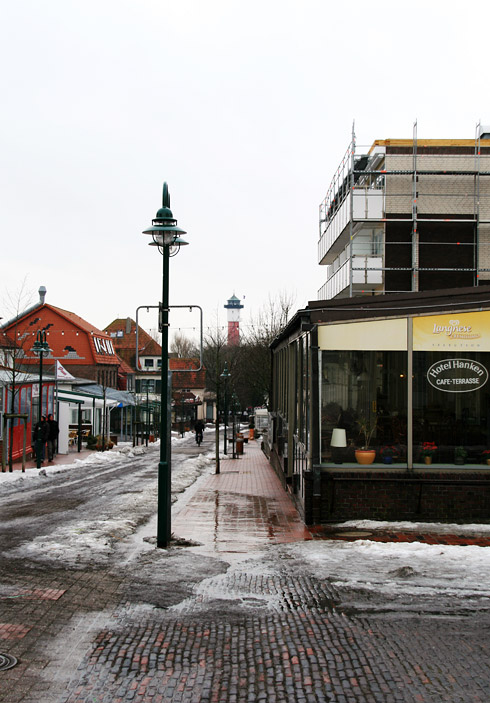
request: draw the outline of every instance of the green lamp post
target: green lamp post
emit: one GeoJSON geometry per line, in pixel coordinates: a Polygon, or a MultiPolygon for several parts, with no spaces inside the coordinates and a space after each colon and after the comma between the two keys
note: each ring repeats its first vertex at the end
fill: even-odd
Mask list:
{"type": "Polygon", "coordinates": [[[48,354],[52,351],[49,346],[46,340],[46,330],[39,330],[35,341],[32,348],[32,352],[39,357],[40,361],[39,370],[39,389],[38,412],[38,417],[35,443],[36,457],[36,465],[38,469],[41,468],[42,460],[42,429],[41,425],[42,411],[42,394],[43,372],[43,356],[48,354]]]}
{"type": "Polygon", "coordinates": [[[228,423],[228,381],[232,374],[229,372],[227,362],[225,361],[224,369],[220,377],[224,379],[224,407],[225,419],[224,436],[224,454],[227,455],[227,445],[228,423]]]}
{"type": "Polygon", "coordinates": [[[232,458],[234,459],[238,458],[236,451],[236,439],[237,435],[236,424],[236,411],[238,403],[238,399],[235,392],[233,391],[231,401],[232,425],[232,458]]]}
{"type": "Polygon", "coordinates": [[[163,257],[162,301],[159,307],[159,330],[162,336],[161,347],[161,404],[160,427],[160,459],[158,467],[157,545],[160,549],[167,547],[171,537],[171,460],[170,435],[168,351],[169,281],[169,258],[177,254],[181,246],[189,244],[179,237],[187,232],[177,226],[177,222],[170,209],[170,197],[166,181],[163,185],[162,205],[152,222],[152,226],[142,232],[151,236],[153,240],[149,246],[156,246],[163,257]]]}

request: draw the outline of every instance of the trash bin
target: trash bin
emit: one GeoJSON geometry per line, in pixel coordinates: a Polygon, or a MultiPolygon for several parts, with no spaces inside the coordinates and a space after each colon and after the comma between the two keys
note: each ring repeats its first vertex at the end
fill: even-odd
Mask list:
{"type": "Polygon", "coordinates": [[[236,451],[237,455],[240,455],[244,453],[244,442],[243,438],[237,438],[236,441],[236,451]]]}

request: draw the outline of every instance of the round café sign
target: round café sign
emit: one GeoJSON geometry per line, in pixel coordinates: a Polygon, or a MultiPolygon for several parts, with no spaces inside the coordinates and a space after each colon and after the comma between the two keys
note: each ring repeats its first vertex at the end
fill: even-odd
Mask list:
{"type": "Polygon", "coordinates": [[[429,369],[427,373],[427,377],[430,384],[437,389],[443,391],[457,393],[474,391],[483,387],[486,383],[488,379],[488,372],[486,368],[478,362],[468,359],[443,359],[433,364],[429,369]]]}

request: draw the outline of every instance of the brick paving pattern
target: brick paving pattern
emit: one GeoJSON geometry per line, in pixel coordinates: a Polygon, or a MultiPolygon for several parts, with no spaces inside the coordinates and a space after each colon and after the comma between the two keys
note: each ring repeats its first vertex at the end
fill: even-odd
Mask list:
{"type": "MultiPolygon", "coordinates": [[[[489,618],[487,612],[473,617],[427,617],[422,614],[355,615],[342,610],[340,593],[327,581],[317,579],[284,559],[274,571],[255,573],[244,563],[197,582],[187,597],[171,596],[167,579],[179,551],[170,549],[167,555],[160,553],[158,563],[165,572],[158,590],[162,604],[157,606],[142,592],[134,572],[116,568],[44,573],[17,563],[3,576],[0,597],[0,644],[20,661],[16,667],[0,673],[0,703],[250,703],[258,701],[312,703],[489,703],[490,695],[489,618]],[[53,661],[73,661],[71,675],[60,683],[53,680],[53,661]],[[61,643],[70,640],[69,652],[58,651],[54,646],[59,636],[61,643]]],[[[176,536],[201,543],[209,556],[245,555],[277,544],[332,536],[305,528],[256,443],[247,444],[242,459],[222,461],[222,474],[207,477],[172,522],[176,536]]],[[[412,534],[388,533],[383,538],[418,538],[412,534]]],[[[451,545],[450,535],[441,536],[451,545]]]]}
{"type": "Polygon", "coordinates": [[[92,652],[81,666],[83,673],[77,687],[63,699],[63,703],[121,703],[128,700],[157,703],[214,702],[232,703],[260,701],[281,702],[286,701],[347,703],[400,701],[406,703],[489,701],[489,649],[480,639],[461,637],[461,623],[426,623],[418,618],[386,624],[364,618],[350,618],[335,608],[336,591],[313,579],[284,576],[258,579],[242,574],[225,578],[230,589],[259,596],[265,591],[280,596],[276,613],[245,615],[228,618],[223,614],[210,618],[202,601],[191,604],[188,613],[162,615],[143,624],[129,613],[121,629],[100,632],[92,652]]]}
{"type": "Polygon", "coordinates": [[[211,476],[173,521],[172,529],[178,536],[205,543],[218,552],[250,552],[272,543],[284,543],[312,539],[310,532],[299,519],[298,514],[276,475],[269,465],[256,442],[246,444],[246,453],[238,459],[228,459],[221,462],[220,474],[211,476]]]}

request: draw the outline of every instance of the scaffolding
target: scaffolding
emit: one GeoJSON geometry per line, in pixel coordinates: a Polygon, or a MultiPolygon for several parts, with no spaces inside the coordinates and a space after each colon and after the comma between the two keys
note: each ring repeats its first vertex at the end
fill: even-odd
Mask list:
{"type": "Polygon", "coordinates": [[[490,281],[490,183],[485,177],[490,176],[490,135],[477,123],[474,140],[418,140],[416,122],[411,140],[377,140],[367,151],[357,147],[354,127],[351,141],[332,179],[325,198],[320,205],[319,222],[319,262],[327,265],[327,283],[320,289],[319,298],[420,290],[430,288],[428,275],[435,281],[443,271],[455,277],[455,285],[477,285],[483,281],[490,281]],[[363,272],[373,272],[371,285],[358,286],[363,272]],[[337,275],[338,281],[328,288],[328,283],[337,275]],[[403,235],[397,240],[397,231],[403,235]],[[368,241],[371,231],[372,245],[368,241]]]}

